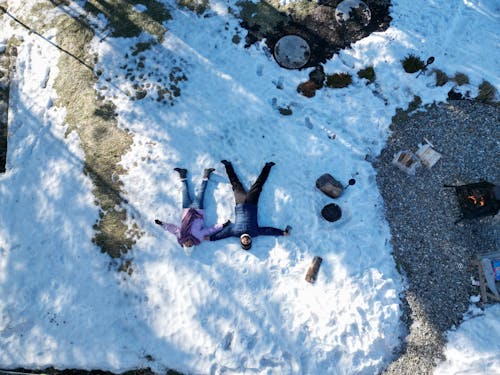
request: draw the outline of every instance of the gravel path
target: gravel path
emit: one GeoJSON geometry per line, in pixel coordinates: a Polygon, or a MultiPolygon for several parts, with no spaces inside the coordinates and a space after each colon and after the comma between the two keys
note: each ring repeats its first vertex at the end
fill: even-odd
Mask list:
{"type": "Polygon", "coordinates": [[[442,359],[445,342],[445,332],[455,325],[459,324],[470,303],[469,296],[479,294],[479,288],[471,283],[472,276],[477,280],[477,274],[472,262],[476,254],[499,249],[499,215],[464,221],[454,224],[460,215],[454,189],[444,188],[442,184],[459,185],[485,179],[496,184],[500,183],[498,163],[500,150],[500,106],[488,105],[462,99],[431,107],[425,112],[419,112],[409,117],[403,115],[394,121],[392,128],[393,133],[381,155],[374,163],[378,173],[377,181],[385,202],[386,216],[391,227],[394,255],[401,272],[407,275],[408,289],[402,301],[404,315],[403,319],[408,328],[408,335],[395,361],[385,370],[384,374],[431,374],[435,365],[442,359]],[[394,155],[401,150],[415,151],[425,136],[443,156],[431,169],[421,166],[413,177],[408,175],[391,164],[394,155]]]}

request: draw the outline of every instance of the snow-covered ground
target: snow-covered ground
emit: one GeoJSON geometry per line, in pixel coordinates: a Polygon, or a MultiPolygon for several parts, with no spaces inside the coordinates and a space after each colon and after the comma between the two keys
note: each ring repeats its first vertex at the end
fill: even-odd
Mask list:
{"type": "MultiPolygon", "coordinates": [[[[483,79],[500,89],[498,28],[500,17],[500,2],[476,0],[451,1],[393,0],[391,28],[365,38],[325,63],[325,73],[350,72],[355,82],[346,89],[322,89],[311,100],[296,93],[296,85],[307,80],[309,71],[291,71],[280,68],[262,42],[247,49],[230,41],[239,21],[228,13],[228,2],[211,1],[211,17],[198,17],[187,10],[175,10],[163,43],[146,52],[146,62],[161,61],[154,69],[167,75],[173,64],[180,66],[187,79],[174,106],[164,106],[153,100],[131,101],[113,88],[102,93],[115,94],[119,125],[135,134],[132,149],[122,159],[128,174],[122,177],[130,211],[144,233],[129,254],[135,271],[129,276],[109,268],[110,258],[91,243],[94,223],[98,217],[89,179],[83,173],[83,152],[74,133],[65,138],[64,109],[53,106],[59,51],[35,35],[3,19],[0,42],[15,34],[23,37],[11,88],[7,173],[0,175],[0,366],[5,368],[50,366],[120,371],[143,366],[160,372],[168,368],[190,373],[373,374],[386,367],[405,332],[400,321],[399,297],[405,286],[391,255],[390,234],[375,181],[375,172],[364,156],[379,154],[388,136],[391,119],[397,107],[406,107],[416,94],[425,103],[445,100],[452,83],[436,88],[434,74],[406,74],[399,60],[411,53],[422,57],[435,56],[434,66],[451,76],[458,72],[467,74],[471,83],[462,88],[474,94],[483,79]],[[203,243],[188,253],[179,247],[174,237],[154,224],[154,218],[175,222],[181,220],[179,182],[173,167],[188,167],[190,183],[199,184],[204,167],[216,167],[206,195],[208,224],[234,218],[232,192],[220,160],[231,160],[244,184],[249,187],[266,161],[276,162],[260,198],[259,219],[262,225],[294,228],[291,237],[257,237],[250,252],[242,251],[236,238],[203,243]],[[332,224],[320,219],[320,209],[331,200],[314,188],[316,178],[327,172],[345,182],[354,177],[357,182],[337,202],[344,212],[341,220],[332,224]],[[304,282],[305,272],[316,254],[324,259],[315,285],[304,282]],[[374,86],[358,79],[355,73],[372,64],[378,77],[374,86]],[[277,107],[291,107],[292,116],[282,116],[277,107]]],[[[447,360],[436,369],[436,374],[495,373],[500,367],[500,309],[492,305],[448,334],[447,360]]],[[[136,38],[94,40],[104,79],[111,76],[119,88],[128,85],[120,66],[124,51],[148,36],[136,38]]],[[[9,1],[9,10],[16,15],[36,1],[9,1]]]]}

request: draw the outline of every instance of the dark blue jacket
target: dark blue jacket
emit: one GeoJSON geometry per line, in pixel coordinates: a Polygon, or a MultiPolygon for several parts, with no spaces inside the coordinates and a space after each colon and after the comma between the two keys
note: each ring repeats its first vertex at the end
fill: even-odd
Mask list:
{"type": "Polygon", "coordinates": [[[276,236],[283,235],[284,231],[280,229],[269,227],[259,227],[257,219],[257,206],[253,204],[244,203],[235,205],[235,222],[230,224],[217,233],[210,236],[210,240],[213,241],[233,236],[235,237],[239,237],[243,234],[248,234],[252,237],[260,235],[272,235],[276,236]]]}

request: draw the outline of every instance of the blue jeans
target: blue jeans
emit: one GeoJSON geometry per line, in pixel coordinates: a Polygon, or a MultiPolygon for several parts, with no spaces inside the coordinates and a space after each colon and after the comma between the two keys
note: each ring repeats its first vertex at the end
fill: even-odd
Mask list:
{"type": "Polygon", "coordinates": [[[204,209],[204,197],[208,181],[204,179],[202,182],[200,189],[199,194],[195,196],[195,199],[193,200],[190,195],[189,190],[187,179],[182,180],[182,208],[191,208],[204,209]]]}

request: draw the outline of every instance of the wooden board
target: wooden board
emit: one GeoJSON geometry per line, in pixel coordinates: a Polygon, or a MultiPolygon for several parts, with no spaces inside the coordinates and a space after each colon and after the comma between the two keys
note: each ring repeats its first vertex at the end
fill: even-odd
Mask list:
{"type": "MultiPolygon", "coordinates": [[[[479,278],[481,299],[484,303],[493,302],[500,302],[500,298],[498,298],[489,290],[484,271],[482,264],[482,260],[486,258],[490,260],[500,258],[500,252],[493,252],[491,253],[479,254],[475,263],[477,267],[478,271],[479,278]]],[[[497,290],[500,290],[500,282],[496,281],[497,290]]]]}

